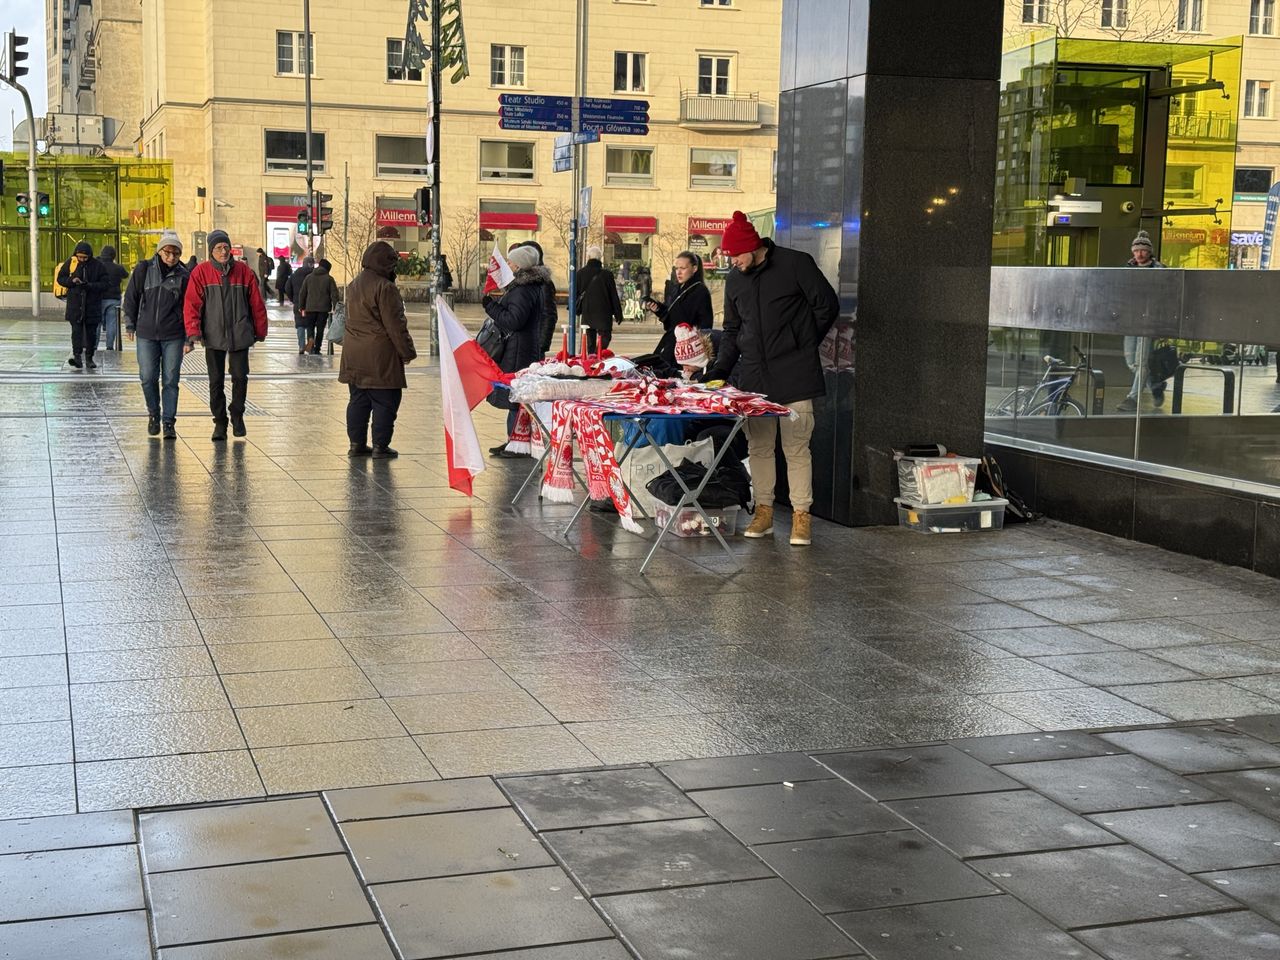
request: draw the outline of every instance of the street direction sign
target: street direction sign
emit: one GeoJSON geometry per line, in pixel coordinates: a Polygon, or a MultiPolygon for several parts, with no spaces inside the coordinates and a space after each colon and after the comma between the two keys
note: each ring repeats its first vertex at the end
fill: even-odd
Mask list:
{"type": "Polygon", "coordinates": [[[613,98],[598,98],[584,97],[579,99],[579,104],[582,112],[642,115],[647,119],[649,108],[649,102],[642,100],[632,100],[613,98]]]}
{"type": "Polygon", "coordinates": [[[602,98],[578,98],[529,94],[500,94],[499,125],[501,129],[540,132],[573,132],[573,138],[568,142],[578,144],[598,142],[601,134],[642,136],[648,134],[649,101],[602,98]]]}
{"type": "Polygon", "coordinates": [[[508,119],[500,117],[499,122],[500,129],[509,130],[544,132],[558,132],[571,130],[571,121],[567,118],[562,121],[553,119],[546,120],[529,118],[521,119],[514,118],[508,119]]]}
{"type": "Polygon", "coordinates": [[[555,107],[507,106],[501,106],[500,111],[500,116],[505,119],[552,119],[570,121],[572,114],[571,109],[555,107]]]}
{"type": "Polygon", "coordinates": [[[501,107],[538,107],[559,109],[567,112],[571,109],[573,98],[568,96],[548,96],[529,94],[500,94],[499,99],[501,107]]]}
{"type": "Polygon", "coordinates": [[[593,122],[584,119],[580,125],[583,131],[592,131],[598,134],[611,135],[628,135],[643,136],[648,134],[649,128],[646,123],[593,122]]]}

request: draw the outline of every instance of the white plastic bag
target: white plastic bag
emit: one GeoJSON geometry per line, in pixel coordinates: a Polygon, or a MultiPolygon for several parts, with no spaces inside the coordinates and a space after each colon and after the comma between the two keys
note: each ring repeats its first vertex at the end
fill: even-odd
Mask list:
{"type": "MultiPolygon", "coordinates": [[[[657,452],[651,445],[634,447],[621,466],[622,476],[633,497],[649,516],[653,516],[660,503],[647,490],[647,482],[667,471],[657,452]]],[[[715,455],[714,439],[708,438],[701,441],[664,445],[663,451],[672,465],[678,467],[682,461],[688,459],[710,469],[715,455]]],[[[620,442],[615,447],[615,456],[621,458],[626,446],[620,442]]]]}

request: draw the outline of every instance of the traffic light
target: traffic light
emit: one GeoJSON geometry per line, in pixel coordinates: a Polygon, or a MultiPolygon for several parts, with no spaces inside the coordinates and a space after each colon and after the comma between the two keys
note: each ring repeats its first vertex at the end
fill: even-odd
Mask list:
{"type": "Polygon", "coordinates": [[[17,216],[22,217],[29,217],[31,213],[31,203],[29,195],[25,193],[20,193],[15,196],[17,216]]]}
{"type": "Polygon", "coordinates": [[[316,193],[316,202],[318,206],[318,214],[319,220],[318,229],[318,233],[322,234],[333,229],[333,208],[325,205],[333,200],[333,195],[324,193],[316,193]]]}
{"type": "Polygon", "coordinates": [[[36,207],[38,216],[42,218],[48,217],[51,211],[50,196],[46,193],[38,193],[36,207]]]}
{"type": "Polygon", "coordinates": [[[311,231],[311,218],[310,211],[304,208],[298,211],[297,216],[297,233],[300,235],[309,235],[311,231]]]}
{"type": "Polygon", "coordinates": [[[29,58],[29,54],[24,48],[29,41],[28,37],[19,35],[14,31],[10,31],[6,36],[6,60],[9,72],[7,79],[11,82],[16,81],[29,73],[28,68],[20,64],[29,58]]]}
{"type": "Polygon", "coordinates": [[[429,224],[430,220],[431,198],[431,193],[430,188],[424,188],[415,189],[415,206],[418,225],[423,226],[429,224]]]}

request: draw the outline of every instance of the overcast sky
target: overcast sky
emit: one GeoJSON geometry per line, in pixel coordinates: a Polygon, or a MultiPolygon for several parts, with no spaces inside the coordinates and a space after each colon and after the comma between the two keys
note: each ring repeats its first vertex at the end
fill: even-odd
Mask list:
{"type": "MultiPolygon", "coordinates": [[[[30,71],[23,81],[31,95],[35,117],[43,117],[47,111],[47,84],[45,62],[45,41],[44,0],[0,0],[0,34],[6,34],[16,27],[19,34],[29,38],[28,49],[31,57],[24,63],[30,71]]],[[[12,127],[26,118],[21,95],[7,84],[0,83],[0,150],[10,150],[12,146],[12,127]]]]}

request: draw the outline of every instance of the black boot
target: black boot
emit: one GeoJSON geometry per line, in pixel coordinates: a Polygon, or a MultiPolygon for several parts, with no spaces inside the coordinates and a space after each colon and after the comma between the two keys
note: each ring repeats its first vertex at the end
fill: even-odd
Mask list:
{"type": "Polygon", "coordinates": [[[149,436],[156,436],[160,434],[161,426],[159,414],[150,414],[148,420],[148,424],[147,431],[149,436]]]}
{"type": "Polygon", "coordinates": [[[94,355],[90,352],[86,352],[84,360],[86,369],[96,369],[97,365],[94,360],[94,355]]]}
{"type": "Polygon", "coordinates": [[[373,459],[389,459],[398,457],[398,452],[388,446],[374,444],[371,455],[373,459]]]}
{"type": "Polygon", "coordinates": [[[77,354],[70,357],[67,361],[68,364],[76,368],[81,368],[83,365],[79,355],[77,354]]]}
{"type": "Polygon", "coordinates": [[[348,458],[357,458],[371,455],[373,451],[369,445],[362,443],[356,444],[354,443],[349,446],[348,458]]]}
{"type": "Polygon", "coordinates": [[[176,440],[177,436],[174,421],[165,421],[163,425],[163,438],[166,440],[176,440]]]}
{"type": "Polygon", "coordinates": [[[244,421],[242,414],[232,414],[230,418],[234,436],[237,437],[245,437],[247,433],[244,421]]]}
{"type": "Polygon", "coordinates": [[[216,442],[225,441],[227,436],[227,421],[224,419],[216,419],[215,426],[211,439],[216,442]]]}

